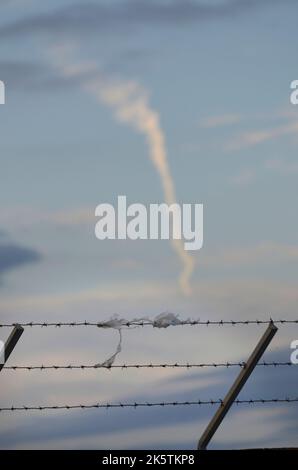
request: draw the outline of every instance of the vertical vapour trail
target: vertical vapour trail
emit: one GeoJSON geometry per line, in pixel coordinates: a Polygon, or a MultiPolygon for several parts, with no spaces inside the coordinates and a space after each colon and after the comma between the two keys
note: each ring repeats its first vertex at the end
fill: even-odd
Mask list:
{"type": "MultiPolygon", "coordinates": [[[[176,198],[174,184],[169,167],[165,142],[165,137],[160,125],[158,113],[150,107],[147,91],[137,83],[132,81],[115,81],[94,73],[96,69],[96,64],[90,63],[83,63],[75,64],[67,62],[65,55],[65,49],[54,50],[54,56],[56,64],[65,76],[80,76],[82,85],[85,90],[90,93],[100,102],[104,103],[112,109],[116,118],[120,121],[130,125],[136,130],[145,136],[149,150],[150,157],[159,175],[163,189],[165,202],[169,205],[176,203],[176,198]],[[93,78],[88,78],[88,74],[91,70],[93,73],[93,78]]],[[[194,268],[194,261],[190,254],[184,250],[183,241],[180,239],[172,239],[171,243],[182,264],[182,271],[179,280],[182,291],[186,294],[190,294],[190,277],[194,268]]]]}
{"type": "MultiPolygon", "coordinates": [[[[90,91],[103,102],[112,107],[117,118],[121,121],[131,125],[138,131],[145,135],[149,149],[150,157],[160,177],[164,194],[165,201],[168,205],[175,204],[176,200],[174,184],[170,171],[166,151],[164,135],[160,126],[158,113],[149,107],[148,97],[146,91],[134,82],[106,84],[103,85],[96,80],[87,83],[87,89],[90,91]]],[[[194,267],[194,263],[193,259],[184,249],[182,240],[178,239],[172,239],[171,242],[174,249],[183,264],[183,269],[179,279],[181,288],[185,294],[190,294],[190,289],[189,280],[194,267]]]]}

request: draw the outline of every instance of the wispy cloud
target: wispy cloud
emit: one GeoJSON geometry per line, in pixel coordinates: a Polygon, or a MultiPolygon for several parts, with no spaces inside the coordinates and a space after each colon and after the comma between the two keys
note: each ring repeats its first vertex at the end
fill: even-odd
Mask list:
{"type": "Polygon", "coordinates": [[[225,148],[228,150],[238,150],[251,147],[270,141],[274,140],[281,137],[290,135],[298,133],[298,124],[297,120],[283,125],[272,128],[261,130],[257,130],[245,132],[229,141],[225,148]]]}
{"type": "Polygon", "coordinates": [[[99,302],[111,302],[115,304],[119,301],[124,302],[141,300],[146,301],[153,299],[160,299],[166,296],[173,296],[175,289],[167,284],[163,283],[135,282],[123,282],[119,283],[115,282],[110,284],[111,283],[101,283],[101,287],[87,290],[82,290],[78,292],[67,292],[60,294],[45,294],[20,297],[7,299],[2,298],[1,305],[2,311],[12,312],[18,309],[23,312],[27,310],[38,315],[41,319],[42,313],[56,308],[80,306],[80,310],[84,311],[84,307],[89,303],[99,306],[99,302]]]}
{"type": "Polygon", "coordinates": [[[272,170],[275,171],[279,173],[290,174],[294,174],[298,173],[298,165],[297,161],[291,162],[287,160],[283,160],[279,158],[272,158],[265,161],[265,166],[268,170],[272,170]]]}
{"type": "Polygon", "coordinates": [[[41,255],[38,251],[15,244],[6,242],[0,244],[0,276],[9,271],[20,267],[27,264],[34,263],[41,260],[41,255]]]}
{"type": "Polygon", "coordinates": [[[204,128],[211,128],[209,129],[220,127],[229,126],[234,124],[238,124],[242,120],[242,116],[239,114],[221,114],[223,115],[218,115],[207,117],[204,118],[199,121],[199,125],[204,128]]]}
{"type": "Polygon", "coordinates": [[[289,261],[298,262],[298,245],[292,244],[285,244],[269,241],[265,241],[256,245],[239,247],[217,251],[212,255],[202,255],[202,259],[201,262],[203,266],[210,266],[217,267],[226,266],[233,267],[246,266],[263,263],[279,263],[283,261],[289,261]]]}

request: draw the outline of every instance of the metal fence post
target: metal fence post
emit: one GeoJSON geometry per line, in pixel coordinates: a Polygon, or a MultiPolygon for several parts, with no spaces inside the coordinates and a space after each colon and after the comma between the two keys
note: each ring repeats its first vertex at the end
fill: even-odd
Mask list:
{"type": "Polygon", "coordinates": [[[267,348],[278,329],[274,324],[272,320],[246,363],[223,400],[221,404],[199,440],[198,449],[202,450],[206,449],[210,441],[227,413],[254,369],[256,365],[267,348]]]}
{"type": "Polygon", "coordinates": [[[6,341],[4,347],[4,360],[0,365],[0,371],[2,370],[9,357],[16,345],[22,334],[24,330],[24,328],[19,325],[15,325],[10,335],[6,341]]]}

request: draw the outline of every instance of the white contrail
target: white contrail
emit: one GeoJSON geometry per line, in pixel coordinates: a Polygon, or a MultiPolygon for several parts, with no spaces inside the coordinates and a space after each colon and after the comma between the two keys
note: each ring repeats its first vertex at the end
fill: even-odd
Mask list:
{"type": "MultiPolygon", "coordinates": [[[[135,129],[145,135],[149,149],[149,155],[160,177],[164,194],[165,201],[168,205],[175,204],[176,200],[174,184],[169,167],[165,142],[165,137],[160,125],[158,113],[150,107],[147,91],[137,83],[132,81],[114,81],[103,77],[99,74],[90,79],[88,76],[88,72],[96,70],[96,64],[90,63],[69,64],[65,57],[66,50],[60,48],[55,51],[56,64],[65,76],[80,76],[86,74],[82,82],[83,88],[90,93],[97,99],[112,108],[117,119],[125,123],[129,124],[135,129]]],[[[190,294],[190,277],[194,268],[194,260],[189,253],[184,250],[182,239],[172,239],[171,243],[183,266],[179,281],[182,291],[186,294],[190,294]]]]}
{"type": "MultiPolygon", "coordinates": [[[[147,92],[135,82],[102,83],[96,79],[89,82],[85,87],[103,102],[113,108],[116,116],[121,121],[130,124],[137,130],[145,135],[149,148],[150,157],[157,170],[160,177],[163,189],[165,202],[169,205],[176,203],[175,189],[168,162],[164,135],[160,126],[158,114],[149,106],[147,92]]],[[[194,260],[184,249],[182,240],[178,239],[172,239],[171,242],[173,247],[183,264],[183,268],[180,278],[180,285],[184,293],[189,294],[190,290],[189,279],[194,267],[194,260]]]]}

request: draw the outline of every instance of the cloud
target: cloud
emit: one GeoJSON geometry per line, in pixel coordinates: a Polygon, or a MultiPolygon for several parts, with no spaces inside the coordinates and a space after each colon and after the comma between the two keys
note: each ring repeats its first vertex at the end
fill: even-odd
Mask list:
{"type": "Polygon", "coordinates": [[[270,141],[274,140],[281,137],[298,133],[298,121],[293,121],[295,122],[290,122],[285,125],[263,130],[256,130],[248,132],[245,132],[231,140],[226,146],[226,150],[238,150],[251,147],[270,141]]]}
{"type": "Polygon", "coordinates": [[[110,283],[101,284],[101,288],[83,290],[76,292],[68,292],[59,294],[45,294],[14,298],[9,298],[6,300],[1,301],[1,308],[11,312],[17,309],[27,309],[38,314],[42,314],[42,311],[69,306],[71,309],[78,305],[83,312],[85,306],[89,303],[99,306],[99,302],[127,302],[132,300],[137,301],[146,301],[153,299],[161,298],[165,295],[172,296],[175,292],[174,288],[165,284],[150,282],[125,282],[108,284],[110,283]]]}
{"type": "Polygon", "coordinates": [[[298,165],[297,161],[292,162],[276,158],[277,159],[268,159],[265,163],[265,167],[270,170],[285,174],[297,174],[298,172],[298,165]]]}
{"type": "Polygon", "coordinates": [[[90,76],[89,71],[85,71],[85,73],[73,75],[74,76],[66,78],[59,75],[55,75],[52,68],[42,62],[18,61],[0,61],[1,78],[5,83],[9,83],[11,89],[15,89],[28,92],[29,91],[36,91],[45,90],[47,91],[63,89],[61,90],[67,90],[71,87],[79,86],[81,82],[87,75],[90,76]]]}
{"type": "Polygon", "coordinates": [[[24,265],[34,263],[41,259],[41,255],[36,251],[32,249],[27,248],[13,244],[0,244],[0,276],[13,269],[15,269],[24,265]]]}
{"type": "Polygon", "coordinates": [[[45,76],[46,67],[41,64],[31,62],[19,61],[1,61],[0,63],[1,77],[3,81],[8,83],[12,86],[16,86],[20,88],[27,87],[29,83],[35,83],[45,76]]]}
{"type": "Polygon", "coordinates": [[[219,127],[228,126],[235,124],[237,124],[242,121],[242,116],[238,114],[221,114],[223,115],[218,115],[204,118],[200,120],[199,125],[204,128],[210,128],[210,129],[219,127]]]}
{"type": "Polygon", "coordinates": [[[279,263],[283,261],[289,261],[298,262],[298,245],[285,244],[268,241],[252,246],[238,247],[215,252],[213,255],[202,255],[201,264],[205,266],[214,267],[228,266],[231,267],[248,266],[265,262],[274,263],[279,263]]]}
{"type": "Polygon", "coordinates": [[[126,306],[133,305],[133,316],[152,316],[152,312],[159,313],[162,305],[164,310],[172,307],[174,313],[182,312],[180,317],[191,316],[190,307],[193,311],[194,319],[199,316],[203,319],[213,318],[250,319],[262,318],[266,319],[270,316],[277,318],[283,317],[292,318],[297,318],[297,308],[298,296],[297,287],[294,282],[266,279],[261,275],[252,280],[249,276],[240,278],[235,274],[234,276],[209,280],[201,280],[193,285],[192,303],[183,304],[175,286],[169,283],[157,282],[104,282],[97,288],[61,293],[48,293],[36,295],[19,295],[16,299],[6,296],[1,299],[1,310],[2,318],[10,319],[12,314],[16,319],[47,320],[50,314],[53,320],[61,321],[70,316],[74,319],[82,320],[82,312],[89,312],[97,320],[105,320],[108,312],[122,314],[127,311],[126,306]],[[175,305],[179,306],[179,312],[175,309],[175,305]],[[187,311],[187,315],[183,315],[183,311],[187,311]]]}
{"type": "Polygon", "coordinates": [[[227,418],[216,434],[213,440],[214,441],[213,448],[232,448],[259,447],[261,441],[265,447],[273,447],[275,440],[280,440],[280,436],[283,435],[283,439],[286,439],[291,442],[290,434],[287,428],[287,424],[291,421],[291,410],[282,406],[271,406],[269,407],[250,409],[245,408],[239,409],[234,409],[232,416],[227,418]]]}
{"type": "MultiPolygon", "coordinates": [[[[144,0],[127,0],[118,4],[113,2],[100,5],[92,2],[79,3],[45,14],[40,14],[22,19],[0,28],[0,37],[7,37],[38,33],[55,35],[60,34],[86,34],[102,32],[121,33],[129,33],[132,28],[142,27],[146,25],[177,26],[184,26],[192,22],[228,18],[262,5],[266,6],[270,3],[265,0],[228,0],[218,3],[203,3],[193,0],[183,2],[176,0],[165,2],[155,0],[148,2],[144,0]]],[[[270,5],[278,1],[274,0],[270,5]]]]}

